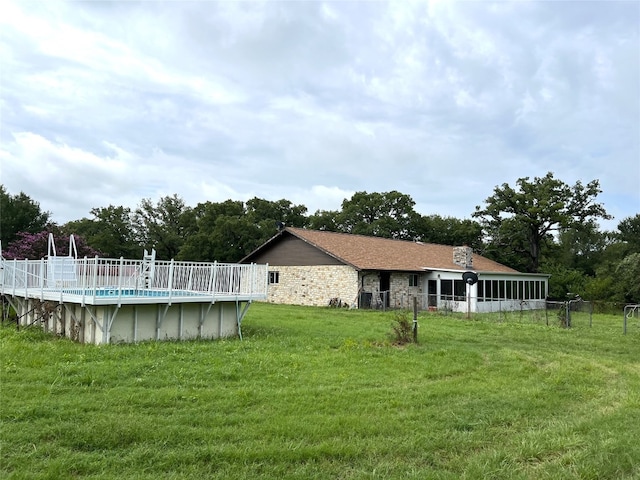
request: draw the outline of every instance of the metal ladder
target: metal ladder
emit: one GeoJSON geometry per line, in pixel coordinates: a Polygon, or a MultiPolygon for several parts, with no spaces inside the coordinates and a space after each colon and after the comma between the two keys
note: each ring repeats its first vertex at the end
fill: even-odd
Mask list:
{"type": "Polygon", "coordinates": [[[145,249],[144,252],[143,259],[140,276],[141,282],[141,288],[148,289],[153,285],[153,281],[155,272],[155,264],[156,250],[152,249],[150,253],[145,249]]]}

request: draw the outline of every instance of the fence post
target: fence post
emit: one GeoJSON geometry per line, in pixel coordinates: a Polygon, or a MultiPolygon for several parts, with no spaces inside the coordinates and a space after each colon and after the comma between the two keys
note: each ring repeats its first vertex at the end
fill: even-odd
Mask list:
{"type": "Polygon", "coordinates": [[[418,328],[417,315],[418,311],[417,302],[417,297],[413,296],[413,337],[414,343],[418,343],[418,328]]]}

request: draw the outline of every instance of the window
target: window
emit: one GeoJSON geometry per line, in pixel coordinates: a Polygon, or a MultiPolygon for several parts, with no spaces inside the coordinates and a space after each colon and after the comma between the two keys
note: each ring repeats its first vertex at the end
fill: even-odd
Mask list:
{"type": "Polygon", "coordinates": [[[466,300],[466,282],[463,280],[454,280],[454,292],[455,298],[453,298],[457,301],[462,301],[466,300]]]}
{"type": "Polygon", "coordinates": [[[484,301],[484,282],[485,281],[481,280],[477,283],[477,291],[478,301],[480,301],[480,302],[484,301]]]}
{"type": "Polygon", "coordinates": [[[444,300],[452,300],[453,296],[453,281],[451,280],[441,280],[441,298],[444,300]]]}
{"type": "Polygon", "coordinates": [[[279,272],[277,271],[270,271],[269,274],[269,284],[278,284],[279,282],[279,272]]]}
{"type": "Polygon", "coordinates": [[[418,287],[419,285],[419,278],[418,274],[410,274],[409,277],[409,287],[418,287]]]}

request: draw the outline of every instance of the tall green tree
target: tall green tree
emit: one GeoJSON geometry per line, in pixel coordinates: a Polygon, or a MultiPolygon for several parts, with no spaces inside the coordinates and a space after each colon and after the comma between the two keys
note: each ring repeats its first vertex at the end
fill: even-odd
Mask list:
{"type": "Polygon", "coordinates": [[[155,249],[158,259],[168,260],[176,257],[187,236],[193,233],[194,222],[192,209],[187,206],[182,198],[175,194],[160,198],[155,204],[149,199],[143,199],[133,213],[132,220],[135,231],[137,242],[148,250],[155,249]]]}
{"type": "Polygon", "coordinates": [[[337,221],[337,217],[340,211],[324,210],[317,210],[314,214],[310,215],[307,220],[307,225],[310,229],[333,232],[339,232],[340,230],[337,221]]]}
{"type": "Polygon", "coordinates": [[[591,220],[567,229],[561,229],[549,250],[547,262],[557,262],[569,268],[576,269],[589,276],[595,276],[597,267],[601,263],[605,249],[612,243],[611,233],[600,231],[598,225],[595,221],[591,220]]]}
{"type": "Polygon", "coordinates": [[[316,213],[309,221],[311,227],[347,233],[409,240],[414,239],[416,235],[414,222],[419,215],[414,210],[415,203],[410,196],[396,191],[381,193],[369,193],[364,192],[357,192],[349,199],[345,199],[342,203],[342,210],[338,212],[326,211],[316,213]],[[333,220],[329,219],[333,216],[333,220]]]}
{"type": "Polygon", "coordinates": [[[461,220],[453,217],[443,217],[439,215],[429,215],[418,217],[414,221],[415,239],[425,242],[446,245],[455,245],[453,246],[467,245],[476,250],[482,249],[482,227],[477,221],[466,219],[461,220]]]}
{"type": "MultiPolygon", "coordinates": [[[[213,261],[230,262],[238,259],[234,253],[229,253],[225,245],[218,244],[222,237],[218,230],[225,228],[227,218],[238,221],[244,217],[244,204],[240,201],[228,200],[220,203],[208,202],[199,203],[192,211],[193,231],[185,240],[176,258],[181,260],[196,261],[213,261]]],[[[229,249],[234,251],[235,247],[229,249]]]]}
{"type": "Polygon", "coordinates": [[[640,253],[632,253],[624,258],[618,265],[616,271],[616,283],[621,298],[624,302],[633,303],[640,303],[640,253]]]}
{"type": "Polygon", "coordinates": [[[254,198],[244,203],[230,200],[220,203],[205,202],[197,205],[193,210],[195,232],[187,238],[177,258],[185,260],[232,262],[238,261],[260,245],[276,234],[279,222],[289,226],[303,227],[306,221],[306,207],[302,205],[297,206],[286,200],[271,201],[254,198]]]}
{"type": "Polygon", "coordinates": [[[268,224],[271,226],[276,226],[277,222],[282,222],[285,226],[300,227],[306,226],[307,221],[306,213],[307,207],[303,205],[294,205],[288,200],[283,199],[276,201],[270,201],[255,197],[246,202],[245,210],[247,215],[252,219],[257,222],[268,224]]]}
{"type": "Polygon", "coordinates": [[[290,201],[283,199],[276,201],[270,201],[254,197],[246,202],[245,209],[245,213],[249,221],[253,222],[257,227],[257,231],[251,240],[248,239],[246,252],[247,254],[276,234],[280,225],[295,227],[303,227],[307,225],[307,218],[305,215],[308,209],[303,205],[294,205],[290,201]]]}
{"type": "Polygon", "coordinates": [[[561,229],[569,229],[594,220],[612,218],[607,213],[603,205],[594,201],[601,191],[597,180],[593,180],[585,186],[579,181],[571,186],[556,178],[550,172],[543,177],[536,177],[532,180],[527,177],[518,179],[514,188],[505,183],[501,186],[495,187],[493,195],[486,199],[484,208],[477,206],[473,216],[480,219],[489,243],[499,241],[502,248],[508,248],[514,254],[523,256],[527,272],[539,272],[543,245],[551,239],[553,234],[561,229]],[[504,242],[508,235],[520,231],[520,238],[513,238],[511,242],[504,242]],[[506,227],[508,232],[503,232],[506,227]]]}
{"type": "Polygon", "coordinates": [[[628,217],[619,222],[617,238],[627,246],[628,253],[640,253],[640,213],[632,217],[628,217]]]}
{"type": "Polygon", "coordinates": [[[4,248],[16,239],[18,233],[23,232],[35,234],[43,231],[49,222],[51,214],[41,210],[39,203],[35,201],[23,192],[13,195],[8,193],[4,185],[0,185],[0,240],[4,248]]]}
{"type": "Polygon", "coordinates": [[[133,214],[130,208],[111,205],[107,207],[98,207],[91,209],[92,219],[86,218],[69,222],[63,226],[63,230],[69,234],[78,234],[83,236],[92,247],[102,252],[105,257],[114,258],[141,258],[144,249],[136,240],[133,218],[133,214]]]}

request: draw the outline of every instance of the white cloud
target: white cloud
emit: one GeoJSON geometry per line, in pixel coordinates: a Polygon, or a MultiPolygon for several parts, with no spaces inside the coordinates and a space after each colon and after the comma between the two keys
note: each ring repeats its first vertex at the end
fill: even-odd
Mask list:
{"type": "Polygon", "coordinates": [[[640,212],[640,10],[631,2],[327,2],[40,2],[36,4],[10,1],[4,3],[0,26],[0,61],[4,67],[0,100],[0,154],[3,183],[10,192],[25,191],[61,222],[87,216],[90,208],[118,204],[133,207],[142,199],[177,194],[188,202],[284,198],[314,210],[336,210],[354,191],[398,191],[411,195],[421,213],[468,217],[498,184],[552,172],[567,183],[600,179],[606,206],[619,217],[640,212]]]}

